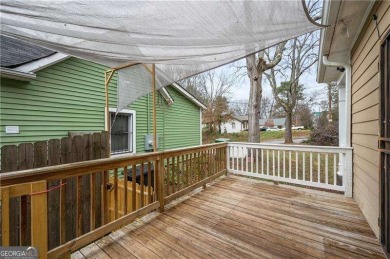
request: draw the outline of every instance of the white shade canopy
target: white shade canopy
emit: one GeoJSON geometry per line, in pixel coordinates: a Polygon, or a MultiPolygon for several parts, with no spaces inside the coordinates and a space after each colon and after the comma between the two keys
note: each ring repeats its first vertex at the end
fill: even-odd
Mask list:
{"type": "MultiPolygon", "coordinates": [[[[129,62],[156,64],[158,88],[187,77],[234,61],[286,40],[320,28],[307,20],[301,0],[293,0],[221,1],[118,1],[112,0],[78,1],[68,0],[52,1],[2,0],[0,9],[1,19],[1,33],[6,35],[35,43],[53,50],[109,66],[117,66],[129,62]]],[[[130,80],[140,89],[146,86],[141,80],[130,80]]],[[[140,96],[134,96],[134,100],[140,96]]]]}

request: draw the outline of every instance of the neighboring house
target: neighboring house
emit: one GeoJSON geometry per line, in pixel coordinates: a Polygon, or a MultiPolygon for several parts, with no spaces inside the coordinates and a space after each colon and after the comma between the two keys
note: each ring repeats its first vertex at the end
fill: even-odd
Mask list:
{"type": "Polygon", "coordinates": [[[242,121],[238,118],[240,117],[232,115],[230,120],[222,124],[221,125],[222,133],[236,133],[240,132],[244,130],[242,121]]]}
{"type": "Polygon", "coordinates": [[[235,115],[234,117],[241,122],[242,126],[242,130],[248,130],[248,115],[235,115]]]}
{"type": "MultiPolygon", "coordinates": [[[[105,105],[104,72],[107,68],[101,65],[59,53],[13,39],[1,36],[1,106],[0,113],[1,137],[0,146],[66,137],[71,132],[86,132],[101,131],[105,129],[105,105]]],[[[203,104],[178,85],[174,84],[159,91],[157,98],[157,129],[159,150],[198,145],[202,144],[201,117],[202,109],[206,108],[203,104]]],[[[152,116],[152,99],[150,94],[142,97],[122,111],[116,118],[112,130],[112,153],[133,153],[146,151],[145,136],[153,133],[152,116]]],[[[115,112],[117,92],[116,93],[117,78],[113,77],[110,86],[110,111],[115,112]]]]}
{"type": "Polygon", "coordinates": [[[259,122],[259,126],[262,127],[275,127],[275,126],[281,129],[285,127],[286,119],[287,118],[271,118],[269,119],[260,119],[259,122]]]}
{"type": "Polygon", "coordinates": [[[346,161],[347,166],[350,162],[353,170],[353,197],[357,203],[376,235],[387,248],[387,254],[390,248],[390,219],[389,215],[390,199],[390,104],[389,68],[390,64],[390,1],[332,1],[324,1],[323,24],[335,25],[322,30],[320,48],[320,58],[325,57],[323,62],[319,63],[317,81],[321,83],[337,82],[339,88],[340,130],[340,146],[353,147],[353,156],[352,161],[346,161]]]}

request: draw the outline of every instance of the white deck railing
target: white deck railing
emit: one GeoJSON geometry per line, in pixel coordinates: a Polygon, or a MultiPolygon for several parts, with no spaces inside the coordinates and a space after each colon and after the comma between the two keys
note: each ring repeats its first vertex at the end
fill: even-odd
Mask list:
{"type": "Polygon", "coordinates": [[[227,148],[228,152],[227,168],[229,173],[237,174],[252,177],[313,187],[344,192],[346,196],[351,197],[352,193],[352,148],[295,145],[275,144],[249,143],[229,143],[227,148]]]}

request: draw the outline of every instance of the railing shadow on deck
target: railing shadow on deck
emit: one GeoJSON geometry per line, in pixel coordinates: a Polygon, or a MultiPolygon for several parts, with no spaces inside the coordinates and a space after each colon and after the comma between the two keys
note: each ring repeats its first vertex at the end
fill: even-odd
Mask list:
{"type": "Polygon", "coordinates": [[[0,200],[1,204],[1,246],[18,245],[33,246],[38,249],[39,258],[69,258],[71,253],[115,230],[154,210],[164,211],[164,205],[177,198],[195,189],[200,187],[226,173],[226,160],[227,144],[223,143],[136,155],[95,160],[1,174],[0,200]],[[31,215],[31,222],[26,223],[24,219],[20,219],[20,241],[16,244],[10,244],[10,229],[9,220],[13,213],[9,208],[10,200],[24,196],[31,196],[31,206],[22,209],[28,209],[27,215],[31,215]],[[48,201],[47,192],[58,192],[60,199],[56,207],[59,217],[56,226],[57,231],[48,231],[48,201]],[[66,198],[67,187],[74,185],[77,199],[75,204],[67,203],[66,198]],[[48,240],[53,233],[59,235],[59,243],[49,251],[48,240]],[[58,182],[57,186],[48,188],[53,181],[58,182]],[[88,216],[81,212],[88,209],[88,216]],[[82,179],[88,177],[88,184],[82,179]],[[100,208],[96,208],[95,204],[101,204],[100,208]],[[83,197],[86,192],[88,197],[83,197]]]}
{"type": "Polygon", "coordinates": [[[31,245],[37,248],[40,258],[69,258],[71,253],[115,230],[154,210],[164,211],[164,205],[190,192],[221,176],[227,172],[252,177],[345,192],[347,197],[350,191],[352,179],[350,164],[352,149],[348,148],[248,143],[220,143],[160,152],[109,158],[1,174],[0,194],[1,206],[1,240],[3,246],[15,245],[31,245]],[[10,200],[27,195],[31,197],[31,205],[27,214],[31,216],[31,223],[20,218],[20,242],[16,244],[10,243],[9,219],[14,215],[9,206],[10,200]],[[56,209],[59,216],[55,231],[48,229],[48,215],[53,212],[47,208],[56,209]],[[48,206],[47,192],[57,192],[60,197],[57,206],[48,206]],[[66,200],[66,193],[71,185],[76,195],[76,205],[66,200]],[[58,236],[59,242],[53,247],[48,247],[48,241],[53,233],[58,236]],[[337,174],[342,176],[341,181],[337,181],[337,174]],[[57,186],[53,187],[53,182],[58,182],[57,186]],[[87,209],[89,213],[81,213],[87,209]],[[83,181],[86,177],[90,181],[83,181]],[[24,240],[30,240],[27,244],[24,240]]]}

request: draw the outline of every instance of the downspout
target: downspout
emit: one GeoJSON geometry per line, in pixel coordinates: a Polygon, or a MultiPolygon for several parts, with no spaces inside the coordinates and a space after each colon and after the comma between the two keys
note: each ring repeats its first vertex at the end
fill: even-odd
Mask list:
{"type": "MultiPolygon", "coordinates": [[[[350,148],[351,146],[351,98],[351,75],[352,77],[351,67],[349,64],[337,62],[330,62],[325,54],[323,57],[323,64],[326,66],[336,67],[340,67],[345,69],[345,116],[345,137],[344,141],[340,141],[340,146],[350,148]]],[[[353,185],[352,166],[352,150],[346,150],[344,154],[340,154],[338,175],[342,176],[343,182],[342,182],[345,187],[345,197],[352,197],[353,194],[352,189],[353,185]]]]}
{"type": "Polygon", "coordinates": [[[343,147],[351,147],[351,67],[349,64],[337,62],[330,62],[325,54],[323,57],[323,64],[326,66],[337,67],[341,67],[345,69],[345,117],[346,133],[344,145],[343,147]]]}

